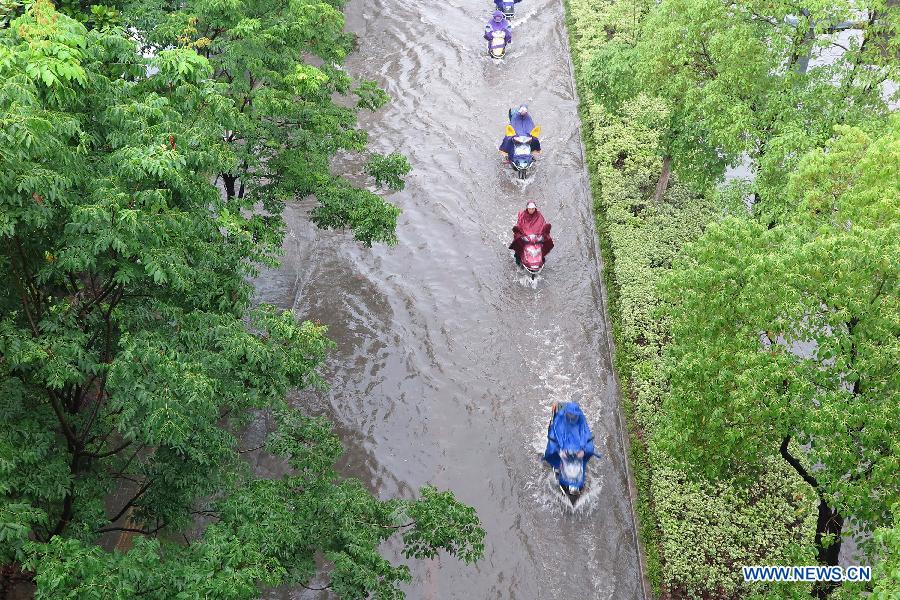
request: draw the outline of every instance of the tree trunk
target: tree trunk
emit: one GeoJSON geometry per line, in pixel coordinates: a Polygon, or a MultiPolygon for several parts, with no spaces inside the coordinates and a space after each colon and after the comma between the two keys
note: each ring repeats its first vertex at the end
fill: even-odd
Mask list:
{"type": "MultiPolygon", "coordinates": [[[[817,550],[817,560],[819,564],[830,566],[837,566],[842,543],[841,534],[844,518],[837,511],[830,508],[824,499],[820,498],[815,543],[817,550]],[[832,534],[834,539],[827,548],[823,547],[823,540],[828,534],[832,534]]],[[[826,600],[839,584],[835,582],[825,581],[818,581],[813,588],[812,593],[818,600],[826,600]]]]}
{"type": "Polygon", "coordinates": [[[844,520],[844,517],[839,514],[837,510],[829,507],[825,500],[820,497],[820,501],[818,510],[817,529],[815,539],[815,543],[817,550],[817,557],[820,564],[831,566],[837,566],[841,547],[841,533],[844,520]],[[830,534],[834,536],[834,541],[827,548],[823,547],[823,538],[830,534]]]}
{"type": "Polygon", "coordinates": [[[226,193],[228,199],[233,198],[236,194],[236,187],[235,185],[238,177],[230,174],[224,173],[223,172],[222,177],[226,193]]]}
{"type": "Polygon", "coordinates": [[[654,197],[654,201],[658,203],[661,202],[667,188],[671,172],[671,166],[672,158],[670,154],[663,157],[662,170],[656,187],[656,191],[654,197]]]}
{"type": "MultiPolygon", "coordinates": [[[[814,540],[817,551],[817,561],[823,566],[837,566],[841,547],[841,535],[844,518],[837,510],[830,507],[823,496],[822,492],[817,480],[805,469],[798,459],[792,456],[788,449],[791,436],[785,436],[782,441],[780,448],[780,454],[802,478],[809,485],[814,489],[819,499],[818,515],[814,540]],[[824,547],[825,537],[831,538],[835,538],[828,547],[824,547]]],[[[821,582],[815,585],[813,592],[816,598],[825,599],[837,585],[830,582],[821,582]]]]}

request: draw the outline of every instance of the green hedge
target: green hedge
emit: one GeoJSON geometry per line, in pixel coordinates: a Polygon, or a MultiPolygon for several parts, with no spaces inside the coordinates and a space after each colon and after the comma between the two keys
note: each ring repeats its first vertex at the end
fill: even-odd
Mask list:
{"type": "Polygon", "coordinates": [[[591,84],[592,60],[604,45],[630,35],[641,16],[634,4],[599,3],[595,0],[566,0],[567,26],[581,104],[580,111],[605,272],[616,351],[615,362],[623,388],[623,408],[628,421],[632,443],[631,460],[640,499],[636,508],[650,581],[656,595],[669,598],[734,598],[766,596],[766,589],[744,585],[740,565],[789,563],[804,558],[798,548],[808,547],[815,517],[813,497],[783,464],[773,464],[767,474],[749,489],[721,484],[699,483],[654,444],[654,434],[667,384],[660,354],[669,334],[666,323],[659,317],[657,283],[686,243],[697,238],[708,223],[727,214],[729,206],[723,194],[701,194],[672,175],[667,192],[659,203],[653,199],[662,164],[659,144],[668,109],[663,100],[641,95],[625,102],[616,112],[610,112],[591,84]]]}

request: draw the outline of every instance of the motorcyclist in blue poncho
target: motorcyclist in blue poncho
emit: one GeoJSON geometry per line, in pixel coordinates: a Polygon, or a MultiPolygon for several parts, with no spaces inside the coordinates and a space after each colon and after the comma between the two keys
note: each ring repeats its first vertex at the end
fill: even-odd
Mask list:
{"type": "Polygon", "coordinates": [[[581,492],[584,486],[587,462],[595,453],[593,437],[585,416],[577,402],[570,402],[555,406],[548,429],[548,439],[543,459],[554,468],[560,486],[573,502],[581,492]]]}
{"type": "Polygon", "coordinates": [[[507,162],[515,146],[515,138],[518,137],[530,146],[532,158],[536,159],[541,153],[541,144],[538,136],[541,128],[535,124],[529,112],[527,105],[523,104],[508,111],[509,123],[506,127],[504,136],[498,149],[507,162]]]}

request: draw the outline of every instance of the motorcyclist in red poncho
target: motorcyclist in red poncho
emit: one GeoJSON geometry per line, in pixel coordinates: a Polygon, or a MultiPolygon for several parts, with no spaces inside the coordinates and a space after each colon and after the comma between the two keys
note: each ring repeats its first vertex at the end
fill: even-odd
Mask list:
{"type": "Polygon", "coordinates": [[[508,248],[514,251],[516,263],[521,266],[524,247],[535,245],[535,236],[540,240],[541,254],[540,266],[543,266],[543,259],[552,250],[554,243],[550,235],[551,225],[545,221],[543,216],[533,201],[529,201],[525,209],[518,213],[517,223],[513,228],[514,239],[508,248]]]}

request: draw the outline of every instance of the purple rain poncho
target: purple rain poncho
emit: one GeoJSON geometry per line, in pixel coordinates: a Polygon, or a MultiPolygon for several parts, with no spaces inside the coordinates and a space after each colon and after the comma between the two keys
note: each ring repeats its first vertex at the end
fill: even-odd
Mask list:
{"type": "Polygon", "coordinates": [[[505,39],[507,44],[511,43],[512,37],[511,30],[511,26],[501,11],[495,11],[488,23],[485,27],[484,38],[489,41],[491,40],[495,31],[505,31],[505,39]],[[500,20],[498,21],[498,16],[500,20]]]}

